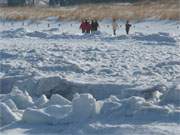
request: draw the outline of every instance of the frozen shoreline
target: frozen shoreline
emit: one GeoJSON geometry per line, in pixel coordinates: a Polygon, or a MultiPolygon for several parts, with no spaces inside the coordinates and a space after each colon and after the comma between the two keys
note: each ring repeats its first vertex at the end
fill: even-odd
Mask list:
{"type": "Polygon", "coordinates": [[[100,32],[90,35],[82,35],[78,29],[80,23],[76,22],[60,22],[50,19],[28,25],[29,21],[25,21],[24,27],[21,22],[14,22],[13,25],[9,21],[5,25],[0,21],[0,59],[1,63],[0,78],[1,83],[0,88],[0,105],[3,110],[0,115],[1,120],[0,122],[1,128],[0,132],[4,134],[11,134],[15,132],[17,134],[44,134],[47,127],[47,134],[72,134],[72,133],[85,135],[92,134],[138,134],[163,134],[161,135],[172,134],[176,135],[180,134],[179,130],[173,130],[179,128],[180,120],[180,88],[179,84],[180,80],[180,33],[177,31],[179,24],[173,21],[159,21],[148,20],[144,22],[135,23],[129,36],[124,35],[123,22],[119,21],[122,26],[118,31],[118,36],[115,37],[111,35],[111,29],[109,20],[100,21],[100,32]],[[46,27],[50,22],[50,28],[46,27]]]}

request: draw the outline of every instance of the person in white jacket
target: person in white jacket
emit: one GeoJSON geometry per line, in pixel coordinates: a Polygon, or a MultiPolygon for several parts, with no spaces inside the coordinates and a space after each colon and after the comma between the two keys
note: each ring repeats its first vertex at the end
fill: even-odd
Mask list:
{"type": "Polygon", "coordinates": [[[116,36],[116,31],[118,28],[118,24],[116,23],[116,19],[113,19],[112,26],[114,36],[115,34],[116,36]]]}

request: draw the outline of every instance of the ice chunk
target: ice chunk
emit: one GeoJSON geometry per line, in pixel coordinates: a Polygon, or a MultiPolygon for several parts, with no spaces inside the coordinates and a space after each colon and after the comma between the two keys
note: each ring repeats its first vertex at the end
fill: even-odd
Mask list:
{"type": "Polygon", "coordinates": [[[39,95],[41,95],[48,92],[53,89],[57,86],[59,85],[60,79],[59,77],[47,77],[49,78],[44,78],[40,79],[37,86],[37,90],[36,94],[39,95]]]}
{"type": "MultiPolygon", "coordinates": [[[[167,121],[166,120],[170,121],[170,117],[167,116],[170,115],[170,114],[171,109],[155,105],[150,105],[152,106],[142,106],[140,110],[137,110],[137,111],[134,115],[138,121],[158,121],[163,120],[167,121]]],[[[172,115],[173,118],[173,112],[171,115],[172,115]]]]}
{"type": "Polygon", "coordinates": [[[60,95],[56,94],[52,95],[52,96],[50,100],[51,103],[62,105],[69,105],[72,103],[70,101],[60,95]]]}
{"type": "Polygon", "coordinates": [[[38,107],[42,107],[49,101],[45,95],[43,95],[38,99],[37,100],[35,103],[36,106],[38,107]]]}
{"type": "Polygon", "coordinates": [[[71,102],[65,98],[60,95],[56,94],[52,95],[52,97],[50,99],[44,106],[47,106],[45,107],[52,105],[71,105],[71,102]]]}
{"type": "Polygon", "coordinates": [[[105,101],[103,104],[103,105],[100,112],[102,115],[110,115],[108,114],[115,111],[115,110],[120,108],[121,107],[121,103],[109,101],[105,101]]]}
{"type": "Polygon", "coordinates": [[[24,112],[22,120],[25,122],[30,123],[36,123],[41,124],[39,123],[44,124],[53,124],[54,118],[46,113],[40,110],[36,109],[28,109],[24,112]]]}
{"type": "Polygon", "coordinates": [[[33,101],[31,97],[27,92],[23,92],[16,87],[16,89],[15,87],[11,93],[11,97],[12,99],[16,104],[19,110],[20,109],[27,109],[25,108],[29,107],[33,105],[33,101]]]}
{"type": "Polygon", "coordinates": [[[119,102],[120,101],[116,96],[112,95],[111,95],[108,100],[114,102],[119,102]]]}
{"type": "Polygon", "coordinates": [[[91,117],[95,114],[96,114],[96,100],[92,95],[88,94],[76,94],[73,99],[73,114],[78,121],[83,121],[91,117]]]}
{"type": "MultiPolygon", "coordinates": [[[[23,90],[27,90],[27,91],[31,96],[36,95],[36,87],[38,80],[33,78],[27,78],[29,79],[25,79],[17,81],[14,85],[15,87],[16,85],[19,89],[23,90]]],[[[31,54],[30,56],[27,57],[30,57],[32,60],[32,58],[31,54]]],[[[34,50],[29,50],[32,51],[33,51],[34,50]]],[[[34,52],[30,52],[32,53],[34,52]]]]}
{"type": "Polygon", "coordinates": [[[136,112],[140,110],[142,108],[140,107],[146,106],[146,102],[144,98],[138,97],[134,97],[136,96],[128,98],[120,100],[119,101],[116,97],[115,99],[117,100],[112,100],[112,97],[111,97],[108,99],[104,101],[100,114],[102,115],[100,116],[107,119],[105,120],[115,120],[116,118],[116,121],[123,121],[125,119],[132,118],[136,112]],[[120,119],[117,119],[118,118],[120,119]]]}
{"type": "Polygon", "coordinates": [[[8,124],[12,123],[11,122],[19,120],[18,116],[14,113],[12,111],[5,103],[0,103],[0,126],[8,124]]]}
{"type": "Polygon", "coordinates": [[[57,119],[61,119],[67,116],[71,113],[72,109],[72,106],[70,105],[61,106],[59,105],[52,105],[48,107],[43,109],[44,111],[45,112],[50,115],[56,117],[57,119]]]}
{"type": "Polygon", "coordinates": [[[180,104],[180,85],[176,85],[178,86],[175,86],[175,88],[170,89],[168,92],[163,95],[160,103],[163,104],[171,104],[179,106],[180,104]]]}
{"type": "Polygon", "coordinates": [[[16,105],[12,99],[9,99],[4,102],[7,106],[10,106],[8,107],[12,110],[17,110],[17,106],[16,105]]]}

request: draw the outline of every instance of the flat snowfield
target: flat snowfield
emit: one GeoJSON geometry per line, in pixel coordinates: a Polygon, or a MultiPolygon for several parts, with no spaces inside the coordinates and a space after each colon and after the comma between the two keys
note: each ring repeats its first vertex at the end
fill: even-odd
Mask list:
{"type": "Polygon", "coordinates": [[[133,21],[129,36],[125,34],[124,21],[118,21],[119,26],[116,37],[112,35],[112,31],[111,20],[104,20],[99,22],[100,26],[98,32],[90,34],[82,34],[79,28],[80,22],[76,21],[60,21],[53,16],[43,20],[9,21],[1,20],[0,23],[0,122],[0,135],[47,135],[45,134],[53,135],[156,135],[180,135],[180,25],[178,21],[160,20],[146,20],[139,22],[133,21]]]}

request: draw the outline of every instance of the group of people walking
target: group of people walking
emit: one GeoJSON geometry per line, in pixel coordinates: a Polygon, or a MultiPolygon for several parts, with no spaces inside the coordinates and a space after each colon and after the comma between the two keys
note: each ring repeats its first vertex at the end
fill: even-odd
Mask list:
{"type": "Polygon", "coordinates": [[[90,33],[94,32],[98,30],[99,25],[97,21],[98,20],[93,20],[90,22],[87,20],[83,20],[81,23],[80,28],[82,31],[82,33],[90,33]]]}
{"type": "MultiPolygon", "coordinates": [[[[97,20],[93,20],[90,22],[87,20],[83,20],[81,23],[80,28],[82,31],[82,33],[92,33],[97,31],[99,26],[99,24],[97,20]]],[[[113,35],[116,35],[116,32],[119,27],[119,26],[116,21],[116,19],[113,19],[112,21],[112,25],[113,35]]],[[[129,33],[130,29],[132,25],[130,24],[128,20],[127,21],[125,25],[125,29],[127,36],[129,33]]]]}

